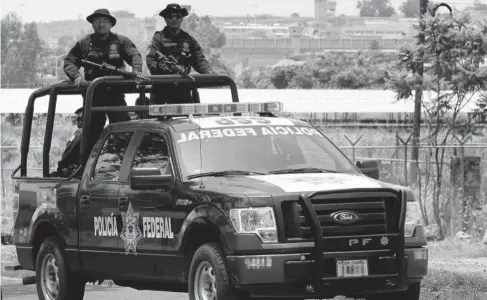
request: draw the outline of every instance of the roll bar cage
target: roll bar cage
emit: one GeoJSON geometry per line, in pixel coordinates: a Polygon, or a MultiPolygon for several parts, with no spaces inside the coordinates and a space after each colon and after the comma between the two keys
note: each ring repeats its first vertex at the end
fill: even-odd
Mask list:
{"type": "Polygon", "coordinates": [[[106,76],[97,78],[89,82],[86,88],[77,86],[69,81],[62,81],[45,88],[41,88],[33,92],[29,98],[25,113],[21,145],[21,160],[20,164],[12,173],[12,179],[20,168],[21,177],[27,177],[27,158],[29,150],[35,101],[39,98],[44,96],[49,95],[49,102],[43,148],[43,177],[49,177],[49,158],[52,139],[54,120],[58,95],[82,95],[86,89],[86,95],[84,105],[83,124],[80,151],[80,160],[81,166],[84,166],[89,156],[88,142],[92,111],[105,112],[115,111],[120,112],[149,112],[149,105],[138,105],[123,107],[103,106],[105,107],[92,107],[93,98],[96,87],[103,84],[107,86],[116,86],[126,94],[138,93],[142,96],[150,92],[150,88],[152,84],[168,84],[181,83],[192,90],[193,102],[200,103],[199,98],[198,88],[202,88],[221,87],[228,86],[231,92],[232,102],[239,102],[237,87],[233,79],[226,75],[194,74],[194,81],[185,78],[179,75],[156,75],[148,76],[149,80],[140,82],[136,79],[128,79],[122,76],[106,76]]]}

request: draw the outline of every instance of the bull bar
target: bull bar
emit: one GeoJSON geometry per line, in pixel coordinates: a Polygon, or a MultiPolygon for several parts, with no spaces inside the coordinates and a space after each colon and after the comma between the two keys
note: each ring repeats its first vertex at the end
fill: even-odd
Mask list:
{"type": "MultiPolygon", "coordinates": [[[[312,284],[311,290],[319,295],[326,288],[323,283],[331,281],[342,280],[345,278],[326,278],[322,277],[325,272],[324,245],[323,247],[324,239],[322,228],[320,222],[311,202],[314,197],[331,193],[332,192],[319,191],[307,194],[300,194],[298,202],[303,209],[303,213],[310,222],[311,230],[313,235],[314,247],[311,253],[310,258],[313,263],[313,271],[308,279],[312,284]]],[[[351,278],[352,280],[385,279],[392,277],[396,277],[396,283],[394,285],[399,290],[406,290],[408,285],[407,280],[407,276],[405,252],[405,247],[404,224],[406,212],[406,196],[403,191],[400,195],[400,202],[401,206],[397,232],[384,234],[385,236],[398,238],[395,247],[391,246],[390,250],[394,253],[396,266],[398,271],[397,274],[385,275],[370,275],[365,277],[355,278],[351,278]]],[[[333,191],[334,194],[341,191],[333,191]]],[[[357,188],[356,192],[361,191],[357,188]]],[[[395,193],[395,191],[389,190],[390,191],[395,193]]],[[[372,190],[366,190],[370,192],[372,190]]]]}

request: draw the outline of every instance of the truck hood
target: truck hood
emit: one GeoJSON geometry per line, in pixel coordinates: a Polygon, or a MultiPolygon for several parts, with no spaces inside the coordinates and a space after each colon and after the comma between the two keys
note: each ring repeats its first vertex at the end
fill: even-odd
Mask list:
{"type": "Polygon", "coordinates": [[[206,192],[211,192],[227,194],[242,194],[248,197],[252,206],[252,198],[270,197],[275,196],[316,192],[317,191],[326,191],[354,189],[372,189],[391,188],[399,191],[402,187],[378,181],[363,175],[336,173],[300,173],[298,174],[279,174],[240,176],[210,177],[204,178],[205,188],[206,192]]]}

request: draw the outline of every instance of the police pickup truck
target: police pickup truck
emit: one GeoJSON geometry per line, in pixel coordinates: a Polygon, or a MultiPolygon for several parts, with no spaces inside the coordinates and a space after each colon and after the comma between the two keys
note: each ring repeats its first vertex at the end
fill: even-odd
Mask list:
{"type": "MultiPolygon", "coordinates": [[[[21,164],[12,175],[14,183],[13,203],[16,213],[13,237],[20,265],[13,268],[33,270],[37,273],[29,282],[37,284],[38,295],[41,300],[83,300],[86,282],[111,280],[117,285],[142,290],[187,292],[191,300],[226,300],[259,298],[286,299],[331,298],[339,295],[369,299],[417,300],[420,296],[420,284],[427,272],[428,253],[422,226],[417,217],[417,203],[410,189],[382,182],[368,176],[343,153],[318,129],[301,120],[279,116],[283,106],[277,102],[255,103],[240,103],[231,81],[233,103],[130,106],[124,108],[90,107],[94,88],[100,84],[117,84],[131,80],[103,77],[89,83],[83,124],[89,124],[91,111],[126,110],[149,112],[148,118],[107,125],[94,148],[87,152],[87,139],[83,136],[80,150],[81,168],[68,178],[52,178],[44,164],[44,177],[27,177],[26,163],[33,107],[29,106],[26,112],[21,164]]],[[[51,107],[55,107],[56,93],[76,93],[70,84],[59,85],[39,92],[31,98],[50,94],[51,107]]],[[[47,122],[44,155],[48,155],[54,115],[51,110],[47,122]]],[[[221,75],[195,75],[195,83],[220,82],[221,75]]],[[[170,80],[161,75],[151,77],[155,81],[170,80]]]]}

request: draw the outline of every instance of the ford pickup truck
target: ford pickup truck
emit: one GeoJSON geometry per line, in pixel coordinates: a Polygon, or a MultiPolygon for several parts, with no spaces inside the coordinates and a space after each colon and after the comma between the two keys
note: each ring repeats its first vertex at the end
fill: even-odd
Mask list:
{"type": "MultiPolygon", "coordinates": [[[[285,299],[331,298],[339,295],[372,299],[416,300],[420,298],[421,282],[427,273],[428,251],[423,229],[417,213],[418,204],[409,188],[379,181],[377,165],[370,162],[353,162],[320,130],[301,120],[280,116],[283,104],[276,102],[240,102],[233,81],[227,77],[212,75],[194,75],[196,88],[230,86],[232,103],[200,103],[119,107],[91,107],[93,91],[100,84],[133,86],[133,80],[110,76],[99,78],[89,83],[84,110],[84,124],[90,124],[91,112],[121,110],[148,113],[149,117],[107,125],[93,149],[88,149],[86,135],[89,125],[83,127],[80,155],[80,168],[67,178],[49,177],[49,153],[57,94],[79,92],[72,84],[64,83],[34,92],[27,108],[21,150],[21,165],[12,173],[15,220],[13,238],[20,265],[12,268],[35,271],[36,276],[24,282],[37,284],[39,300],[82,300],[87,282],[110,280],[117,285],[142,290],[186,292],[191,300],[223,300],[260,298],[285,299]],[[44,171],[41,177],[27,176],[27,159],[34,100],[44,95],[51,95],[44,148],[44,171]]],[[[151,76],[152,84],[188,80],[170,75],[151,76]]]]}

